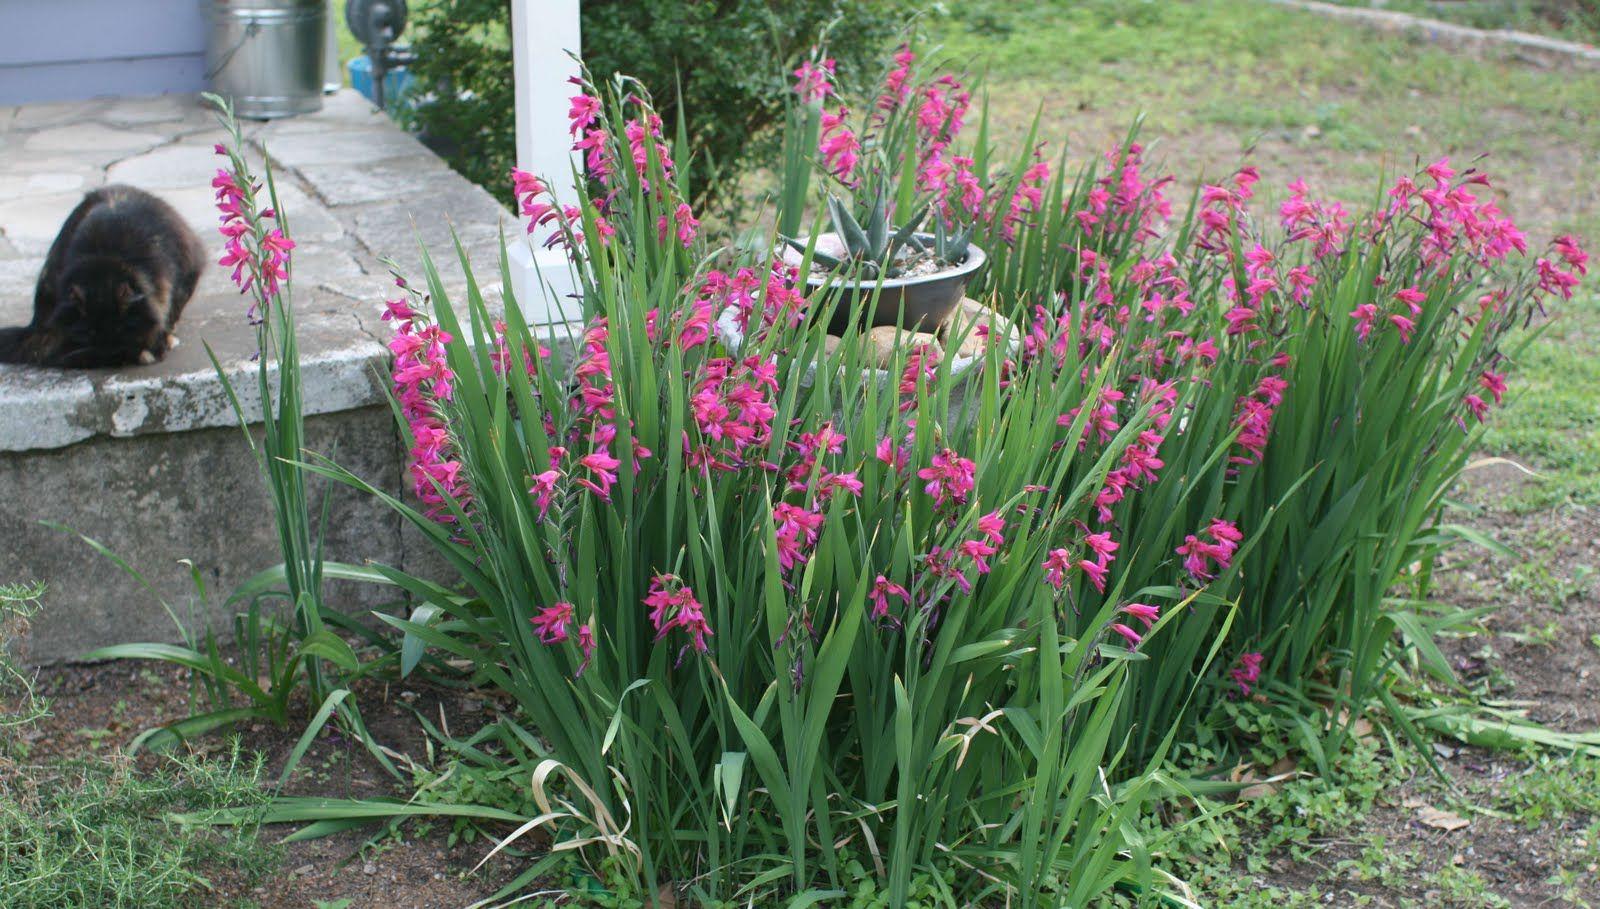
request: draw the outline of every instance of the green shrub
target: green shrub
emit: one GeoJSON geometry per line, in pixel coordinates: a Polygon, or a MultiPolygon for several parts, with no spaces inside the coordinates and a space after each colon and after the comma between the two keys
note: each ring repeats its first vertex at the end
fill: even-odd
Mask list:
{"type": "Polygon", "coordinates": [[[358,819],[444,814],[519,824],[500,849],[542,827],[553,847],[506,888],[509,894],[574,858],[625,900],[761,905],[828,900],[1082,906],[1120,889],[1149,894],[1163,885],[1133,819],[1169,786],[1152,768],[1210,717],[1237,727],[1233,698],[1269,696],[1293,718],[1293,740],[1321,770],[1346,742],[1345,728],[1376,698],[1397,639],[1445,674],[1428,624],[1391,591],[1425,585],[1429,557],[1461,533],[1438,525],[1443,496],[1501,392],[1505,337],[1547,300],[1570,295],[1588,261],[1571,237],[1525,264],[1525,240],[1479,188],[1488,178],[1439,162],[1400,180],[1359,216],[1295,183],[1275,217],[1257,214],[1252,168],[1203,189],[1177,218],[1133,139],[1074,174],[1033,146],[999,159],[968,85],[927,73],[905,49],[880,95],[856,104],[817,82],[786,110],[777,225],[805,251],[779,258],[777,235],[728,247],[704,235],[681,179],[688,150],[626,79],[585,86],[573,106],[596,191],[563,210],[537,175],[513,175],[519,207],[572,255],[586,324],[568,335],[538,336],[509,295],[498,313],[476,283],[452,300],[431,260],[384,316],[395,325],[393,385],[416,506],[323,460],[297,466],[375,494],[412,524],[461,579],[457,588],[381,566],[376,572],[420,601],[409,617],[386,616],[401,669],[496,689],[516,706],[466,740],[438,731],[461,774],[495,784],[455,786],[441,800],[524,780],[535,807],[393,800],[280,802],[274,819],[316,819],[321,833],[358,819]],[[813,274],[819,179],[852,194],[864,160],[897,206],[875,233],[925,207],[944,227],[972,223],[989,267],[969,292],[991,304],[984,327],[960,321],[942,336],[827,337],[824,327],[847,298],[864,314],[874,292],[841,293],[850,273],[813,274]]]}
{"type": "MultiPolygon", "coordinates": [[[[652,94],[663,118],[672,125],[682,113],[693,156],[685,176],[697,203],[726,194],[748,166],[775,148],[772,127],[781,120],[789,72],[826,29],[829,51],[847,72],[865,73],[895,34],[910,25],[911,0],[693,0],[590,0],[581,4],[583,52],[589,69],[602,80],[619,71],[637,77],[652,94]],[[693,102],[679,108],[679,95],[693,102]]],[[[505,193],[506,177],[515,162],[514,97],[509,36],[509,8],[505,0],[433,0],[417,9],[414,37],[418,60],[411,70],[432,99],[415,110],[415,123],[457,171],[498,194],[505,193]]]]}
{"type": "Polygon", "coordinates": [[[509,298],[502,324],[475,290],[453,303],[430,265],[411,299],[390,301],[398,411],[405,419],[421,511],[373,488],[426,534],[466,581],[464,594],[385,570],[427,605],[410,620],[391,619],[416,651],[437,647],[516,699],[520,715],[501,721],[501,741],[548,740],[548,758],[523,745],[483,761],[533,764],[539,827],[648,894],[670,884],[707,903],[833,895],[852,860],[871,865],[891,904],[960,868],[946,902],[1080,905],[1121,884],[1154,885],[1142,849],[1120,826],[1152,792],[1147,767],[1226,699],[1265,690],[1305,711],[1298,739],[1322,765],[1375,694],[1395,630],[1427,652],[1427,629],[1385,594],[1451,537],[1431,525],[1499,386],[1500,341],[1544,298],[1569,292],[1583,255],[1563,242],[1534,270],[1514,267],[1522,235],[1443,161],[1399,182],[1377,210],[1357,218],[1297,185],[1275,219],[1254,214],[1254,170],[1205,188],[1177,221],[1133,142],[1072,176],[1031,148],[1007,163],[993,158],[982,125],[970,146],[957,145],[970,91],[954,79],[921,79],[908,57],[886,94],[841,113],[832,87],[812,87],[789,114],[778,225],[797,239],[814,204],[812,169],[848,193],[868,161],[899,206],[953,222],[965,205],[991,258],[980,293],[1017,326],[1016,344],[988,343],[970,366],[902,333],[874,370],[849,336],[830,352],[822,331],[840,295],[805,291],[810,253],[792,267],[771,261],[771,239],[711,259],[652,110],[623,86],[574,108],[606,143],[587,151],[604,193],[562,213],[534,175],[514,181],[525,216],[550,224],[577,258],[587,327],[562,356],[548,356],[509,298]]]}

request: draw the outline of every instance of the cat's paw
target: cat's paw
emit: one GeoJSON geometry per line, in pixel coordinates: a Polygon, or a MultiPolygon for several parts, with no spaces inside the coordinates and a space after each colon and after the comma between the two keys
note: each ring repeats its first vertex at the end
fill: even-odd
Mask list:
{"type": "Polygon", "coordinates": [[[180,345],[181,341],[175,334],[169,333],[166,336],[166,343],[168,351],[175,349],[180,345]]]}
{"type": "Polygon", "coordinates": [[[138,359],[138,363],[142,365],[150,365],[157,362],[157,358],[154,353],[149,350],[141,350],[138,359]]]}

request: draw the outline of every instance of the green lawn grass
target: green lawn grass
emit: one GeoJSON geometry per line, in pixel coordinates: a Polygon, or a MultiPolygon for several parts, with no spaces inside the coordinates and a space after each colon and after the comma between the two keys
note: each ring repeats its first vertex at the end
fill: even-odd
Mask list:
{"type": "Polygon", "coordinates": [[[1488,154],[1487,168],[1499,176],[1506,209],[1539,233],[1573,230],[1600,236],[1600,197],[1584,152],[1600,147],[1600,71],[1562,73],[1504,59],[1458,54],[1405,37],[1385,35],[1315,15],[1248,0],[1173,3],[1168,0],[974,0],[930,21],[930,29],[952,58],[986,74],[1000,142],[1022,136],[1038,111],[1044,137],[1069,136],[1077,158],[1098,153],[1122,136],[1137,113],[1148,115],[1144,134],[1179,175],[1227,172],[1247,156],[1277,186],[1305,173],[1322,192],[1353,199],[1369,199],[1380,178],[1447,154],[1460,163],[1488,154]]]}

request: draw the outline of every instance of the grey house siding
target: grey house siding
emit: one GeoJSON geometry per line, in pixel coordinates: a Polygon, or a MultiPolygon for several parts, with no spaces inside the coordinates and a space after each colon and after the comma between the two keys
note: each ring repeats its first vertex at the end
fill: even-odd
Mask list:
{"type": "Polygon", "coordinates": [[[93,98],[103,96],[128,96],[197,91],[205,87],[206,0],[0,0],[0,105],[93,98]]]}

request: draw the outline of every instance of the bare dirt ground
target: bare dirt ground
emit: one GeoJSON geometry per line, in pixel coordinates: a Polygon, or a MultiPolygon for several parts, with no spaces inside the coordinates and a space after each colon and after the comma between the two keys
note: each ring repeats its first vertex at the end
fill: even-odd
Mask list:
{"type": "MultiPolygon", "coordinates": [[[[1383,768],[1371,812],[1347,828],[1311,837],[1307,844],[1277,850],[1254,872],[1237,862],[1236,873],[1265,889],[1278,888],[1283,905],[1586,907],[1600,903],[1600,762],[1573,763],[1558,755],[1523,754],[1465,746],[1442,737],[1430,746],[1444,780],[1415,758],[1399,762],[1385,748],[1377,760],[1383,768]]],[[[1433,597],[1439,602],[1486,613],[1473,626],[1440,643],[1463,685],[1489,702],[1525,710],[1529,718],[1567,732],[1600,730],[1600,511],[1575,505],[1520,515],[1493,508],[1459,518],[1517,551],[1516,557],[1490,557],[1474,547],[1459,547],[1438,569],[1433,597]]],[[[1510,465],[1495,464],[1468,472],[1458,491],[1467,502],[1501,502],[1531,478],[1510,465]]]]}

